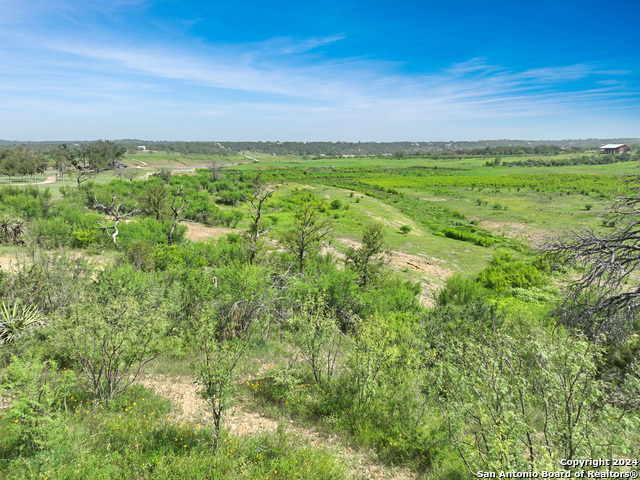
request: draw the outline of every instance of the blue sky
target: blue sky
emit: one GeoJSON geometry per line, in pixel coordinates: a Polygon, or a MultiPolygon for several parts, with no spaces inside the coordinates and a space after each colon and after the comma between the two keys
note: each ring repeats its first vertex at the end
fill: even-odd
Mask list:
{"type": "Polygon", "coordinates": [[[271,1],[31,0],[0,0],[0,140],[77,140],[135,138],[154,140],[204,140],[357,141],[599,138],[640,136],[640,4],[628,1],[555,0],[413,1],[271,1]]]}

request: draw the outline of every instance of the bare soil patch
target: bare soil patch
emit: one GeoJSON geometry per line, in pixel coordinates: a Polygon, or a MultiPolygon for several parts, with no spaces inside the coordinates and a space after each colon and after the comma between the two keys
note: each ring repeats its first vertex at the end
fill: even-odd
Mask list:
{"type": "Polygon", "coordinates": [[[419,273],[422,278],[421,284],[422,288],[422,292],[420,298],[420,303],[426,307],[431,307],[435,305],[435,295],[446,278],[452,275],[453,271],[449,269],[418,256],[399,252],[393,252],[393,256],[391,260],[391,264],[398,269],[408,269],[419,273]]]}
{"type": "Polygon", "coordinates": [[[212,238],[218,238],[225,235],[229,233],[233,233],[235,231],[231,228],[219,227],[208,227],[204,225],[197,223],[186,223],[188,229],[186,233],[186,238],[192,241],[204,240],[212,238]]]}
{"type": "Polygon", "coordinates": [[[138,379],[138,383],[154,391],[154,393],[164,398],[171,400],[174,405],[179,406],[181,410],[174,413],[176,420],[197,421],[202,420],[206,413],[206,403],[198,394],[198,388],[191,378],[187,377],[174,377],[172,378],[159,374],[147,375],[138,379]]]}
{"type": "Polygon", "coordinates": [[[0,269],[6,271],[17,271],[20,263],[20,260],[17,259],[15,255],[4,255],[0,257],[0,269]]]}
{"type": "Polygon", "coordinates": [[[425,259],[416,255],[413,255],[395,251],[392,254],[391,264],[401,268],[406,268],[441,280],[445,279],[453,274],[451,270],[445,267],[429,262],[425,259]]]}
{"type": "Polygon", "coordinates": [[[501,234],[508,238],[521,239],[528,241],[534,246],[542,243],[549,232],[546,232],[529,224],[521,222],[498,222],[476,218],[476,219],[480,221],[480,226],[494,233],[501,234]]]}
{"type": "MultiPolygon", "coordinates": [[[[405,268],[443,280],[452,275],[453,273],[450,269],[446,268],[417,255],[408,254],[398,251],[392,251],[390,258],[391,265],[401,268],[405,268]]],[[[356,249],[362,246],[360,242],[347,238],[338,238],[337,241],[345,246],[356,249]]],[[[329,251],[335,251],[334,249],[328,248],[329,251]]]]}
{"type": "Polygon", "coordinates": [[[9,398],[4,397],[0,396],[0,410],[8,408],[10,408],[12,404],[12,400],[9,398]]]}
{"type": "Polygon", "coordinates": [[[363,246],[360,242],[347,238],[338,238],[337,241],[344,245],[344,246],[349,247],[356,249],[357,249],[363,246]]]}

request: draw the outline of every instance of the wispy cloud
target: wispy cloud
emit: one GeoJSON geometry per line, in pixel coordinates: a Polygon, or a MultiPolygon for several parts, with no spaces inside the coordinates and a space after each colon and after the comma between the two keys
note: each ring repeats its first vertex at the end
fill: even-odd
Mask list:
{"type": "Polygon", "coordinates": [[[152,48],[97,47],[60,42],[50,44],[51,49],[92,63],[86,66],[89,70],[102,69],[126,75],[139,75],[166,80],[173,80],[197,86],[246,92],[276,94],[286,102],[306,101],[315,104],[354,106],[396,102],[400,105],[417,102],[425,106],[460,107],[456,103],[463,102],[464,107],[496,108],[500,111],[526,114],[531,108],[532,102],[557,109],[577,107],[577,100],[587,107],[589,99],[600,101],[604,98],[624,98],[637,93],[603,85],[602,72],[594,65],[583,64],[515,71],[499,66],[475,60],[447,68],[438,73],[425,76],[403,76],[379,71],[376,63],[369,64],[362,60],[352,63],[317,62],[313,65],[291,66],[291,58],[287,58],[287,66],[278,64],[278,56],[291,56],[294,51],[304,52],[315,45],[335,40],[313,40],[288,44],[284,39],[276,39],[273,43],[277,48],[268,49],[268,41],[260,47],[269,51],[269,58],[257,60],[253,49],[246,47],[246,55],[235,52],[231,55],[214,48],[207,54],[192,55],[188,53],[152,48]],[[596,81],[600,82],[601,88],[593,89],[596,81]],[[585,84],[580,81],[594,79],[585,84]]]}
{"type": "Polygon", "coordinates": [[[146,0],[98,0],[53,2],[36,1],[32,6],[37,14],[29,13],[25,3],[14,0],[3,0],[4,15],[0,19],[0,43],[11,47],[0,50],[0,105],[15,112],[29,108],[35,118],[41,111],[52,117],[56,111],[74,112],[86,115],[99,111],[139,118],[139,111],[153,112],[158,119],[170,116],[161,109],[167,109],[177,116],[207,118],[248,118],[274,124],[273,119],[304,124],[348,125],[387,125],[396,131],[404,126],[433,125],[443,122],[529,118],[550,118],[615,109],[637,109],[640,96],[631,71],[613,70],[596,62],[529,68],[501,65],[488,58],[474,58],[425,73],[405,73],[399,64],[362,57],[331,58],[324,53],[349,38],[345,33],[307,38],[284,36],[257,42],[234,43],[194,41],[177,43],[158,37],[140,41],[105,30],[96,29],[77,12],[88,9],[87,18],[97,15],[107,16],[123,10],[148,8],[146,0]],[[45,29],[34,28],[25,21],[50,15],[74,17],[62,25],[76,25],[76,30],[52,28],[50,19],[45,29]]]}

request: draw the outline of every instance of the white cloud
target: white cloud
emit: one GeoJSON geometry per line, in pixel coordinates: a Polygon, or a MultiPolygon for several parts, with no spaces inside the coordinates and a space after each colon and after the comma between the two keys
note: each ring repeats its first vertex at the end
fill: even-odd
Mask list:
{"type": "MultiPolygon", "coordinates": [[[[237,129],[253,127],[263,132],[282,130],[301,133],[305,127],[317,132],[333,132],[333,139],[372,129],[396,135],[410,131],[412,139],[427,126],[441,130],[446,125],[501,122],[508,128],[510,122],[544,118],[547,125],[586,113],[637,108],[638,90],[624,84],[630,72],[609,71],[595,64],[580,64],[519,70],[491,63],[489,59],[476,58],[427,74],[404,74],[397,64],[360,58],[327,59],[318,51],[344,39],[344,35],[300,39],[283,37],[240,45],[206,45],[196,42],[181,46],[158,42],[134,44],[105,32],[25,29],[2,28],[2,24],[21,23],[28,14],[23,2],[3,0],[9,14],[0,21],[0,44],[11,48],[0,48],[0,103],[5,109],[21,113],[11,131],[58,116],[68,119],[69,124],[97,130],[93,137],[104,136],[98,129],[118,124],[118,130],[133,128],[147,116],[145,131],[173,126],[177,132],[169,137],[187,137],[181,132],[204,131],[196,122],[206,119],[219,126],[224,120],[237,129]],[[73,113],[85,120],[74,124],[73,113]]],[[[87,8],[106,14],[131,5],[144,9],[145,2],[91,0],[87,8]]],[[[79,2],[61,1],[56,16],[76,12],[79,2]]],[[[33,8],[42,14],[52,11],[52,3],[36,2],[33,8]]],[[[239,137],[252,138],[252,131],[239,137]]],[[[136,136],[135,131],[121,136],[136,136]]]]}

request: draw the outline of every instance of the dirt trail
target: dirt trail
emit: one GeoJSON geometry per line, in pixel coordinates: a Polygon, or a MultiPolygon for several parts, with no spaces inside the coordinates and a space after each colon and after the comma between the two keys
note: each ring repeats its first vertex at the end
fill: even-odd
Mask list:
{"type": "Polygon", "coordinates": [[[53,175],[47,177],[46,180],[40,182],[22,183],[12,183],[8,185],[15,186],[38,185],[54,183],[56,181],[56,177],[57,176],[53,175]]]}
{"type": "MultiPolygon", "coordinates": [[[[278,421],[259,412],[253,411],[248,403],[238,403],[225,416],[224,423],[231,433],[238,435],[254,435],[266,432],[275,432],[281,423],[285,425],[287,431],[301,438],[312,446],[329,450],[345,459],[348,465],[352,476],[357,479],[414,480],[418,478],[416,474],[405,469],[392,468],[377,462],[364,453],[347,446],[335,435],[326,435],[313,428],[304,427],[291,420],[284,420],[278,421]]],[[[187,376],[170,377],[159,374],[143,376],[138,382],[163,397],[171,400],[176,405],[180,405],[181,411],[174,412],[175,421],[202,424],[206,423],[207,411],[205,402],[198,394],[198,388],[193,379],[187,376]]]]}

